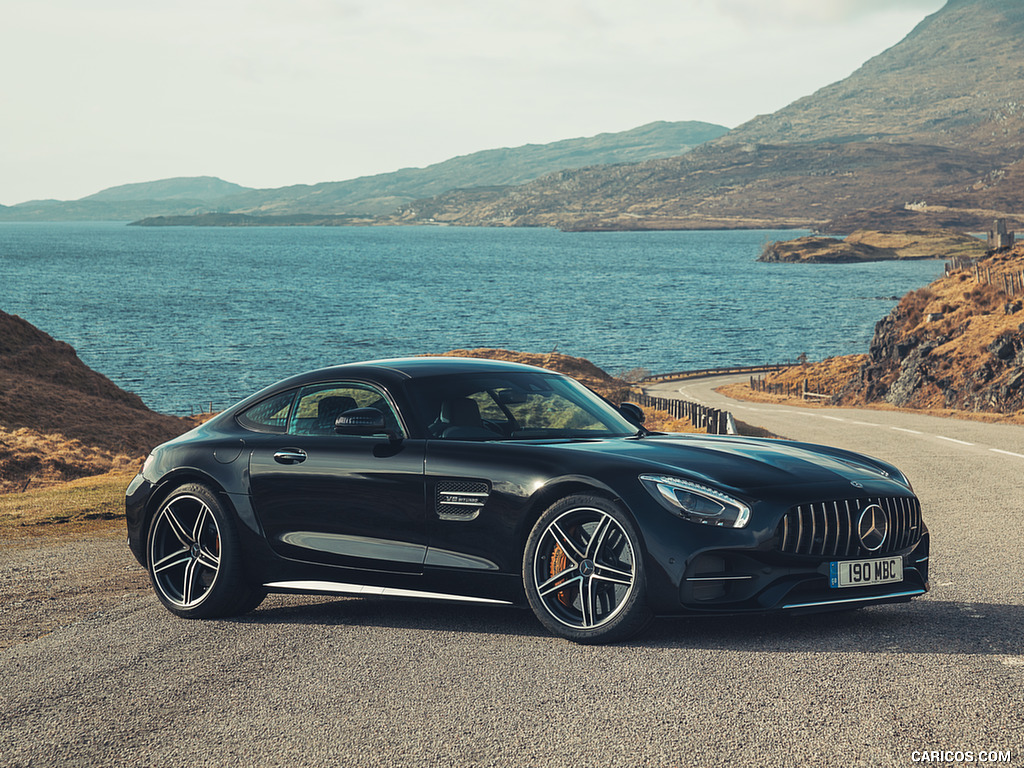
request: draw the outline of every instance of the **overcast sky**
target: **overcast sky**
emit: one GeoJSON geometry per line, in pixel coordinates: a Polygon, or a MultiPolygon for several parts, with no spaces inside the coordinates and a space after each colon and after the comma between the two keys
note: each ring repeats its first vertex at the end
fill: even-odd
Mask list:
{"type": "Polygon", "coordinates": [[[0,22],[0,205],[44,198],[75,199],[114,185],[179,176],[210,175],[255,188],[337,180],[429,164],[474,151],[625,130],[656,120],[700,120],[734,127],[760,113],[769,113],[853,72],[861,63],[896,43],[944,0],[577,0],[3,0],[0,22]]]}

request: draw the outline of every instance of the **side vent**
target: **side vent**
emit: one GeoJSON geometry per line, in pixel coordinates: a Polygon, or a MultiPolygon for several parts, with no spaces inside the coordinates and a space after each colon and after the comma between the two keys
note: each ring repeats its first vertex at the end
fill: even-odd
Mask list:
{"type": "Polygon", "coordinates": [[[441,520],[468,521],[475,519],[486,502],[490,492],[489,484],[481,481],[464,480],[450,481],[438,481],[436,495],[436,508],[438,516],[441,520]]]}

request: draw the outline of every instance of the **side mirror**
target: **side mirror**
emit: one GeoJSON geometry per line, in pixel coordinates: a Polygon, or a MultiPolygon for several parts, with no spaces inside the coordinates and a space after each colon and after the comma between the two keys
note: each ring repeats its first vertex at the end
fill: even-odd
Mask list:
{"type": "Polygon", "coordinates": [[[385,435],[390,441],[398,440],[399,436],[395,430],[389,428],[386,424],[384,413],[375,408],[368,407],[353,409],[346,411],[337,417],[335,424],[335,433],[343,435],[364,436],[385,435]]]}
{"type": "Polygon", "coordinates": [[[618,405],[618,410],[622,416],[637,427],[641,427],[644,423],[645,419],[645,415],[641,407],[633,403],[625,402],[618,405]]]}

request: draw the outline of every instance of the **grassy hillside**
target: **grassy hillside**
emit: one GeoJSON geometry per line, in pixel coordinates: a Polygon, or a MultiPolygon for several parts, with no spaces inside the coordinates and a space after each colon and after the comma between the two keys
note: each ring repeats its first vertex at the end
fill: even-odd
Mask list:
{"type": "Polygon", "coordinates": [[[0,492],[20,489],[30,482],[39,485],[104,472],[145,456],[153,446],[187,430],[192,424],[187,420],[155,413],[146,407],[138,396],[124,391],[82,363],[71,345],[53,339],[21,318],[0,311],[0,492]]]}

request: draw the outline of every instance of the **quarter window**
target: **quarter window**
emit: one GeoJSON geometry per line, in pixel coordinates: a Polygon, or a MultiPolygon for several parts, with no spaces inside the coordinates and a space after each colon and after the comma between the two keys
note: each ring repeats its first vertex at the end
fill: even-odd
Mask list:
{"type": "Polygon", "coordinates": [[[237,417],[238,422],[243,426],[251,430],[262,432],[282,433],[286,431],[287,423],[296,394],[293,390],[264,400],[248,409],[237,417]]]}
{"type": "Polygon", "coordinates": [[[295,435],[335,435],[334,427],[338,416],[347,411],[357,408],[374,408],[384,413],[386,425],[398,433],[402,433],[397,416],[384,394],[371,386],[352,382],[310,385],[300,391],[294,413],[289,424],[288,433],[295,435]]]}

